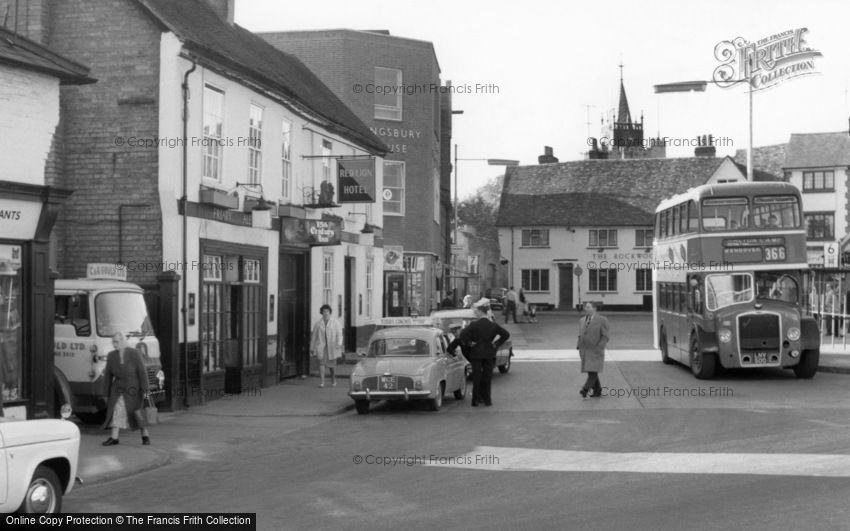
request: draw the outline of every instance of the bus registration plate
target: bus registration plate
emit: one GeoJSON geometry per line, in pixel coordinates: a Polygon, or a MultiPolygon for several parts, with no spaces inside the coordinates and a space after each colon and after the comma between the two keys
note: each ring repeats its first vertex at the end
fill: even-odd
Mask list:
{"type": "Polygon", "coordinates": [[[767,362],[767,354],[763,352],[757,352],[759,353],[755,353],[754,359],[754,363],[757,364],[766,364],[767,362]]]}

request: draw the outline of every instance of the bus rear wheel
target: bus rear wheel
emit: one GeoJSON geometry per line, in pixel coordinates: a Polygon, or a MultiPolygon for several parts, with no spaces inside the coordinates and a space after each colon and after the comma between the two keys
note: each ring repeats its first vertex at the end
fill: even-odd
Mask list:
{"type": "Polygon", "coordinates": [[[817,371],[819,363],[819,350],[808,350],[802,352],[800,362],[792,368],[797,378],[805,379],[809,379],[813,377],[817,371]]]}
{"type": "Polygon", "coordinates": [[[673,363],[673,360],[669,356],[669,347],[666,338],[666,333],[662,327],[659,337],[660,337],[659,344],[661,351],[661,358],[663,363],[668,365],[673,363]]]}
{"type": "Polygon", "coordinates": [[[716,359],[714,353],[707,353],[702,351],[698,340],[696,337],[691,340],[690,365],[691,371],[697,379],[710,379],[714,376],[716,359]]]}

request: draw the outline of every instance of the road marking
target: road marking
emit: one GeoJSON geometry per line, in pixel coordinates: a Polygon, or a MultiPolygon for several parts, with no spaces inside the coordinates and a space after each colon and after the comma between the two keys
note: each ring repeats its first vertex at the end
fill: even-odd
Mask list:
{"type": "Polygon", "coordinates": [[[612,472],[633,473],[768,475],[782,476],[850,477],[850,455],[840,454],[732,453],[598,452],[481,446],[474,448],[471,452],[458,456],[454,462],[442,462],[424,465],[492,471],[612,472]]]}
{"type": "MultiPolygon", "coordinates": [[[[528,361],[580,361],[578,351],[574,349],[548,350],[527,349],[514,349],[513,361],[519,362],[528,361]]],[[[622,362],[623,361],[661,361],[660,351],[654,350],[607,350],[605,356],[606,361],[622,362]]]]}

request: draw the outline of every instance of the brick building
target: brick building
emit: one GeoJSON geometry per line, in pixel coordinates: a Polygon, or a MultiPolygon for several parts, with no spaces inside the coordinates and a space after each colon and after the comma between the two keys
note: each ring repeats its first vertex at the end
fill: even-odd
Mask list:
{"type": "MultiPolygon", "coordinates": [[[[54,185],[62,178],[56,163],[57,127],[60,120],[60,86],[74,86],[95,82],[88,75],[88,69],[9,29],[0,27],[0,136],[0,232],[0,406],[0,417],[37,418],[55,415],[51,376],[53,369],[53,279],[50,273],[50,233],[59,211],[72,192],[54,185]]],[[[17,14],[11,10],[11,28],[17,27],[17,14]]],[[[26,34],[28,29],[22,20],[18,29],[26,34]]],[[[0,2],[0,13],[6,7],[0,2]]]]}
{"type": "Polygon", "coordinates": [[[58,182],[74,190],[56,230],[58,270],[65,277],[81,276],[87,262],[120,262],[127,265],[129,279],[146,287],[155,316],[171,403],[192,402],[270,384],[280,377],[306,371],[309,327],[321,304],[328,302],[353,333],[347,340],[353,350],[357,329],[372,327],[382,298],[373,278],[380,278],[381,236],[366,226],[381,217],[381,205],[339,205],[335,189],[337,157],[365,161],[378,188],[386,145],[300,62],[233,23],[233,0],[116,0],[105,2],[28,0],[46,28],[42,33],[49,43],[91,66],[99,84],[62,90],[64,143],[60,158],[64,173],[58,182]]]}
{"type": "Polygon", "coordinates": [[[390,270],[393,264],[385,264],[384,281],[384,314],[391,316],[413,313],[426,314],[437,305],[446,289],[443,283],[444,269],[450,258],[450,218],[452,210],[450,195],[450,172],[451,102],[449,89],[441,85],[439,64],[432,43],[390,35],[388,31],[358,31],[342,29],[336,30],[259,33],[262,37],[279,49],[297,56],[389,146],[390,152],[384,160],[383,231],[386,246],[403,247],[404,259],[399,270],[390,270]]]}

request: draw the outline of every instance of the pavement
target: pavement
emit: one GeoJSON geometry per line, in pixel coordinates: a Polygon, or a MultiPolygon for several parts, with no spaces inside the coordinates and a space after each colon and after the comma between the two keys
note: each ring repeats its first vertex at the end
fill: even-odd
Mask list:
{"type": "MultiPolygon", "coordinates": [[[[120,445],[105,447],[100,444],[108,437],[109,432],[92,425],[81,425],[80,461],[78,475],[86,485],[99,484],[131,476],[161,467],[183,459],[197,458],[206,448],[215,446],[214,438],[238,438],[238,432],[250,419],[265,418],[298,419],[335,416],[351,411],[355,405],[348,395],[348,381],[357,357],[351,354],[346,356],[347,364],[339,366],[337,387],[331,387],[329,377],[324,388],[320,388],[318,376],[286,379],[255,394],[229,395],[186,410],[160,413],[160,422],[151,428],[151,446],[142,446],[138,433],[122,432],[120,445]],[[188,443],[197,440],[197,433],[204,433],[207,445],[188,443]]],[[[821,349],[819,371],[850,374],[850,339],[825,337],[821,349]]],[[[514,349],[519,350],[517,359],[523,359],[528,346],[523,331],[524,325],[504,325],[511,332],[514,349]]]]}

